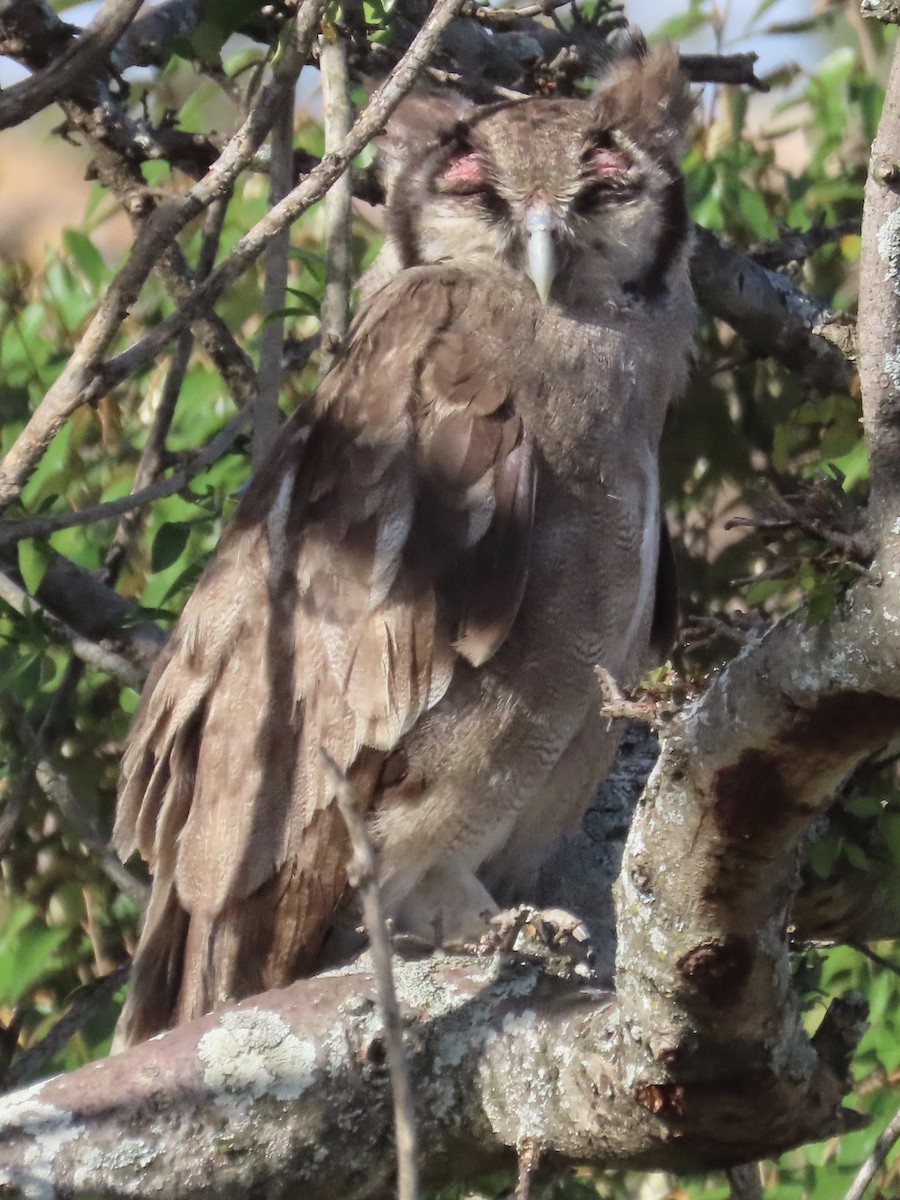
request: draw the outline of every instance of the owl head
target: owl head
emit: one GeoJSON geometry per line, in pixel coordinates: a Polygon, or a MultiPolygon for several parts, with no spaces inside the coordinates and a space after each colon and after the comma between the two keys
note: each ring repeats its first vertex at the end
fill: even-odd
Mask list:
{"type": "Polygon", "coordinates": [[[678,155],[693,106],[674,46],[614,63],[588,99],[532,99],[480,107],[458,96],[413,93],[403,102],[388,125],[382,151],[388,195],[388,234],[401,268],[430,263],[454,263],[473,268],[487,263],[529,276],[543,302],[578,308],[635,297],[652,301],[666,294],[671,270],[684,268],[688,221],[678,155]]]}

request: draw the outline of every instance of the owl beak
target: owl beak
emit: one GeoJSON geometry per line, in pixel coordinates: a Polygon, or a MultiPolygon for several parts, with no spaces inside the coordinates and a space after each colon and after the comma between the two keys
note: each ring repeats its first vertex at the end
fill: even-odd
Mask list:
{"type": "Polygon", "coordinates": [[[528,211],[525,221],[525,228],[527,236],[526,256],[527,260],[527,272],[534,284],[542,303],[547,304],[556,272],[556,255],[553,233],[555,225],[554,215],[547,204],[535,204],[528,211]]]}

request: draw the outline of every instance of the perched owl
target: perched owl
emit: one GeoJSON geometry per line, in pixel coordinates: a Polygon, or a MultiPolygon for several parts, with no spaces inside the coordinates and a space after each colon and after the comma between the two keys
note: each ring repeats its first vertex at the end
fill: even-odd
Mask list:
{"type": "Polygon", "coordinates": [[[671,632],[671,567],[660,511],[657,455],[666,406],[683,386],[695,312],[688,274],[688,219],[676,155],[692,106],[673,48],[618,62],[586,100],[537,99],[478,108],[458,99],[413,94],[385,131],[388,243],[346,344],[311,405],[292,418],[246,494],[147,684],[125,754],[115,840],[124,856],[139,848],[153,871],[153,886],[121,1029],[126,1041],[138,1040],[232,999],[285,984],[315,967],[325,940],[348,909],[348,840],[319,751],[323,746],[347,774],[367,810],[386,906],[399,927],[429,938],[468,934],[503,900],[527,899],[526,880],[549,843],[578,820],[609,764],[618,739],[600,716],[595,663],[627,687],[665,651],[671,632]]]}

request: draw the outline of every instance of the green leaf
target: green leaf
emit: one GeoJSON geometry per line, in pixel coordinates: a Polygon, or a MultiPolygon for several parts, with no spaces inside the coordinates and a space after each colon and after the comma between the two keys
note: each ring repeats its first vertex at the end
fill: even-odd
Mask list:
{"type": "Polygon", "coordinates": [[[783,591],[787,585],[784,580],[761,580],[750,587],[747,593],[746,600],[748,606],[755,606],[763,604],[767,600],[783,591]]]}
{"type": "Polygon", "coordinates": [[[738,197],[738,209],[752,231],[759,237],[769,236],[773,231],[768,205],[763,195],[755,189],[742,188],[738,197]]]}
{"type": "Polygon", "coordinates": [[[858,817],[866,817],[881,816],[884,810],[883,802],[878,796],[866,796],[860,795],[841,802],[841,808],[858,817]]]}
{"type": "Polygon", "coordinates": [[[709,22],[709,14],[704,10],[692,4],[692,10],[687,13],[671,18],[655,29],[653,35],[654,41],[681,40],[700,29],[709,22]]]}
{"type": "Polygon", "coordinates": [[[69,934],[69,929],[49,928],[36,914],[36,910],[28,904],[19,904],[7,918],[0,937],[0,1005],[12,1005],[31,990],[38,981],[60,965],[56,951],[69,934]]]}
{"type": "Polygon", "coordinates": [[[258,13],[259,5],[252,0],[216,0],[204,7],[204,15],[187,40],[195,56],[204,63],[216,63],[225,42],[244,22],[258,13]]]}
{"type": "Polygon", "coordinates": [[[752,30],[752,26],[775,4],[780,0],[762,0],[754,11],[748,23],[747,28],[752,30]]]}
{"type": "Polygon", "coordinates": [[[826,879],[830,876],[834,866],[841,853],[841,843],[839,838],[829,836],[816,841],[809,847],[808,856],[809,864],[815,875],[821,879],[826,879]]]}
{"type": "Polygon", "coordinates": [[[324,283],[326,272],[326,262],[323,254],[303,248],[292,248],[288,256],[302,263],[317,283],[324,283]]]}
{"type": "Polygon", "coordinates": [[[99,289],[105,281],[107,274],[106,268],[101,254],[88,236],[82,232],[76,230],[68,229],[63,232],[63,241],[68,252],[86,278],[95,289],[99,289]]]}
{"type": "Polygon", "coordinates": [[[27,591],[31,596],[35,595],[43,579],[52,557],[52,551],[47,541],[32,539],[23,539],[18,542],[17,550],[18,556],[18,567],[27,591]]]}
{"type": "Polygon", "coordinates": [[[833,615],[837,602],[839,591],[839,585],[833,580],[829,579],[813,585],[807,596],[806,621],[807,626],[811,627],[826,621],[833,615]]]}
{"type": "Polygon", "coordinates": [[[854,843],[846,842],[843,848],[845,856],[851,864],[861,870],[866,871],[870,869],[871,865],[871,861],[868,855],[864,852],[862,848],[854,843]]]}
{"type": "Polygon", "coordinates": [[[153,541],[151,556],[151,568],[154,573],[161,572],[172,566],[180,558],[186,547],[190,532],[191,524],[183,522],[165,522],[159,529],[153,541]]]}
{"type": "Polygon", "coordinates": [[[285,290],[292,296],[299,301],[299,311],[306,311],[308,315],[313,315],[318,316],[320,312],[321,300],[310,293],[290,287],[285,290]]]}

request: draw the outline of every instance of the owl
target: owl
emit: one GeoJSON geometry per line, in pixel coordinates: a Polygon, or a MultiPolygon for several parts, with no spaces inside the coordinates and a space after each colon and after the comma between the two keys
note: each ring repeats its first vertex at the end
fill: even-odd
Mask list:
{"type": "Polygon", "coordinates": [[[354,906],[347,879],[349,842],[320,750],[329,752],[361,798],[378,861],[383,901],[397,928],[431,939],[468,936],[504,901],[524,899],[537,862],[555,838],[578,821],[614,754],[618,737],[601,716],[595,664],[627,687],[665,654],[672,634],[672,562],[659,499],[658,448],[667,404],[684,386],[695,311],[688,273],[689,225],[677,155],[693,106],[672,47],[614,63],[587,99],[536,99],[478,107],[459,97],[413,94],[399,108],[381,139],[387,191],[387,239],[354,325],[312,404],[296,413],[257,472],[147,683],[124,759],[115,834],[122,855],[140,850],[154,879],[120,1030],[126,1043],[313,971],[354,906]]]}

